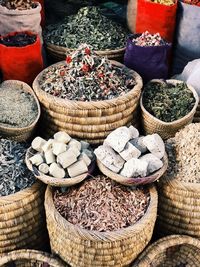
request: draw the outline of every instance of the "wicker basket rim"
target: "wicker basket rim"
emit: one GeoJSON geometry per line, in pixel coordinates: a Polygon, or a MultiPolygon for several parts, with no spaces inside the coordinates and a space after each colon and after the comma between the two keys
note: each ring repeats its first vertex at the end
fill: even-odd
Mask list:
{"type": "Polygon", "coordinates": [[[188,191],[188,189],[193,191],[196,192],[196,191],[199,192],[200,188],[200,183],[194,183],[181,181],[177,179],[173,179],[173,181],[171,178],[167,177],[163,177],[163,178],[160,182],[165,184],[169,184],[169,185],[174,187],[177,188],[184,190],[187,189],[188,191]]]}
{"type": "Polygon", "coordinates": [[[150,202],[148,207],[143,217],[139,219],[136,223],[128,227],[114,231],[101,232],[92,230],[87,230],[76,225],[74,225],[66,220],[56,209],[53,201],[52,194],[52,188],[48,185],[45,194],[45,208],[47,205],[48,209],[48,213],[49,211],[49,207],[51,207],[50,212],[56,221],[61,221],[63,227],[68,228],[72,228],[73,232],[77,232],[81,233],[82,237],[84,236],[84,232],[91,240],[93,240],[97,241],[97,235],[100,242],[101,241],[106,239],[115,238],[115,240],[121,239],[125,236],[131,232],[138,232],[146,222],[148,222],[151,217],[153,216],[152,211],[156,206],[156,210],[157,208],[157,204],[158,196],[157,191],[154,185],[152,185],[147,188],[149,188],[150,198],[150,202]]]}
{"type": "Polygon", "coordinates": [[[168,165],[168,159],[166,151],[162,159],[163,163],[163,167],[151,174],[151,175],[144,177],[128,178],[121,175],[113,172],[110,170],[102,163],[97,159],[97,163],[98,167],[100,162],[100,169],[103,174],[116,181],[116,182],[123,183],[123,181],[126,185],[130,184],[131,185],[148,184],[148,182],[145,182],[144,179],[148,180],[146,181],[150,180],[149,184],[157,180],[164,174],[167,169],[168,165]],[[105,174],[103,171],[101,167],[101,165],[103,165],[103,169],[105,169],[105,174]],[[155,178],[152,182],[153,177],[156,177],[156,180],[155,178]],[[115,176],[116,178],[116,179],[114,178],[115,176]],[[108,174],[110,173],[111,175],[108,174]]]}
{"type": "MultiPolygon", "coordinates": [[[[180,119],[176,120],[172,122],[166,122],[162,121],[154,116],[146,110],[143,104],[143,98],[144,90],[142,93],[140,100],[140,106],[143,112],[147,114],[150,118],[162,125],[165,126],[172,126],[177,124],[178,123],[184,122],[185,120],[191,116],[191,114],[195,113],[196,110],[199,102],[199,98],[197,93],[195,89],[190,85],[186,83],[188,88],[189,89],[191,90],[195,99],[195,104],[190,112],[186,115],[180,119]]],[[[183,81],[172,79],[166,80],[167,83],[171,83],[173,84],[180,83],[184,83],[183,81]]],[[[162,83],[162,80],[156,79],[154,79],[149,82],[154,82],[154,81],[162,83]]]]}
{"type": "Polygon", "coordinates": [[[5,86],[13,85],[17,85],[16,86],[15,88],[12,87],[12,89],[16,90],[17,89],[16,87],[18,87],[22,85],[22,89],[21,87],[20,89],[26,92],[29,92],[34,98],[37,105],[38,114],[37,115],[36,119],[29,125],[25,127],[20,128],[6,127],[2,126],[0,122],[0,130],[6,130],[10,132],[25,131],[31,130],[37,123],[40,117],[41,113],[40,105],[38,100],[34,92],[30,86],[24,82],[17,80],[6,80],[0,85],[0,89],[5,86]]]}
{"type": "MultiPolygon", "coordinates": [[[[83,109],[84,104],[87,109],[88,109],[88,103],[95,106],[95,109],[99,106],[112,103],[117,105],[117,103],[119,100],[121,101],[133,95],[138,91],[141,92],[141,91],[143,84],[141,76],[136,72],[132,70],[130,70],[133,75],[134,78],[136,83],[132,89],[130,91],[123,95],[112,99],[107,100],[93,101],[86,102],[84,101],[76,101],[67,99],[63,99],[55,96],[50,95],[52,94],[47,93],[40,88],[39,81],[41,77],[46,70],[45,68],[43,71],[38,74],[34,81],[32,86],[37,96],[37,92],[41,93],[42,94],[52,103],[58,103],[58,104],[66,106],[68,103],[72,104],[76,104],[81,103],[83,109]]],[[[113,60],[108,60],[114,65],[120,67],[125,67],[125,65],[113,60]]],[[[66,61],[61,61],[50,66],[50,67],[62,65],[66,61]]]]}

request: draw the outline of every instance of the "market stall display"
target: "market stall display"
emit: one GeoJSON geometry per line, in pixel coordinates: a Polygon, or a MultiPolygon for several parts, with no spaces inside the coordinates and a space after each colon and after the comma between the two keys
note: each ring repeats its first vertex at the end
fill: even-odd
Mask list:
{"type": "Polygon", "coordinates": [[[156,217],[157,203],[157,194],[154,186],[146,189],[132,189],[118,184],[102,176],[97,176],[88,181],[86,180],[81,184],[75,187],[70,187],[66,193],[57,193],[49,186],[46,192],[45,205],[48,228],[52,250],[70,265],[77,266],[124,266],[132,262],[148,243],[150,241],[156,217]],[[128,217],[130,221],[125,222],[125,216],[132,211],[132,216],[128,217]],[[134,205],[130,205],[131,197],[137,197],[134,205]],[[70,205],[70,201],[75,201],[76,205],[70,205]],[[84,216],[88,217],[85,225],[84,221],[84,216]],[[111,197],[113,202],[108,205],[111,197]],[[118,209],[115,205],[122,207],[118,209]],[[103,219],[102,214],[106,214],[103,219]],[[77,215],[72,216],[73,212],[77,215]],[[126,207],[130,207],[130,211],[126,207]],[[82,194],[82,199],[79,195],[82,194]]]}
{"type": "Polygon", "coordinates": [[[174,136],[176,132],[188,124],[192,122],[199,102],[199,98],[194,88],[191,86],[180,81],[171,79],[165,81],[156,79],[151,81],[145,86],[144,91],[140,100],[140,105],[142,112],[142,123],[146,134],[158,133],[163,139],[167,139],[174,136]]]}
{"type": "Polygon", "coordinates": [[[108,135],[103,144],[97,148],[94,152],[97,157],[97,162],[98,166],[102,173],[112,179],[122,184],[131,186],[135,185],[152,183],[158,179],[163,175],[167,168],[168,163],[164,143],[160,136],[156,134],[144,136],[139,136],[138,130],[132,126],[128,127],[123,127],[118,128],[108,135]]]}
{"type": "Polygon", "coordinates": [[[134,124],[137,128],[137,109],[141,92],[142,84],[142,79],[137,73],[127,68],[123,65],[114,61],[110,61],[104,58],[98,56],[86,45],[82,45],[77,50],[67,57],[66,61],[55,64],[42,71],[36,78],[33,84],[33,88],[42,106],[42,121],[41,130],[44,126],[43,135],[48,138],[58,131],[65,131],[72,137],[87,141],[92,144],[97,143],[101,143],[110,132],[116,128],[123,125],[134,124]]]}

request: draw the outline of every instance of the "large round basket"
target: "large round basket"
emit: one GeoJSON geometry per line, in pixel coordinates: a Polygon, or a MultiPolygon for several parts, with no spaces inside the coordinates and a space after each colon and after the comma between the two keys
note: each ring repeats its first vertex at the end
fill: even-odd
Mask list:
{"type": "MultiPolygon", "coordinates": [[[[198,106],[199,98],[195,90],[192,86],[188,85],[187,85],[190,90],[191,90],[196,101],[194,106],[190,112],[187,115],[180,119],[172,122],[165,122],[158,119],[152,115],[147,111],[143,105],[143,93],[140,100],[140,104],[142,115],[142,123],[145,133],[145,134],[149,134],[158,133],[162,138],[163,139],[167,139],[175,136],[176,132],[177,132],[185,126],[193,121],[194,115],[198,106]]],[[[182,81],[172,79],[170,80],[166,80],[167,83],[175,84],[180,83],[182,83],[182,81]]],[[[149,82],[154,81],[162,83],[162,80],[158,80],[154,79],[149,82]]]]}
{"type": "Polygon", "coordinates": [[[11,88],[14,90],[22,90],[27,93],[31,94],[34,98],[37,105],[38,113],[38,114],[35,120],[29,126],[21,128],[6,127],[1,124],[0,122],[0,136],[11,139],[17,141],[22,142],[20,141],[25,141],[31,138],[34,133],[38,121],[41,113],[39,102],[33,91],[29,85],[21,81],[13,80],[6,80],[8,81],[4,81],[0,86],[0,90],[5,87],[6,88],[11,88]]]}
{"type": "MultiPolygon", "coordinates": [[[[141,95],[142,81],[141,77],[134,71],[130,70],[135,80],[136,84],[133,89],[124,95],[110,100],[85,102],[81,101],[73,101],[66,99],[62,99],[51,95],[43,91],[40,87],[40,81],[44,71],[41,72],[36,78],[33,84],[33,88],[41,104],[42,109],[41,124],[40,128],[42,137],[48,138],[58,131],[66,131],[71,136],[75,138],[87,141],[92,144],[98,144],[102,143],[109,133],[121,126],[133,124],[134,126],[138,128],[138,107],[140,95],[141,95]]],[[[123,67],[125,66],[115,61],[111,61],[115,66],[123,67]]],[[[63,61],[59,63],[52,65],[57,66],[65,64],[63,61]]]]}
{"type": "Polygon", "coordinates": [[[200,100],[196,110],[196,113],[195,113],[193,122],[196,123],[200,123],[200,100]]]}
{"type": "MultiPolygon", "coordinates": [[[[71,49],[64,47],[56,45],[50,43],[46,43],[46,48],[48,53],[51,57],[53,59],[57,62],[63,60],[65,60],[67,55],[74,51],[71,49]]],[[[124,48],[112,50],[96,51],[96,53],[100,56],[106,57],[109,59],[115,60],[121,62],[123,59],[125,51],[125,46],[124,48]]]]}
{"type": "Polygon", "coordinates": [[[200,242],[198,239],[183,235],[172,235],[161,239],[154,243],[150,246],[141,254],[137,260],[132,266],[133,267],[172,267],[186,267],[184,266],[193,267],[200,267],[200,242]]]}
{"type": "Polygon", "coordinates": [[[132,262],[143,250],[149,242],[151,238],[157,214],[157,192],[154,186],[150,187],[150,204],[144,216],[132,226],[116,231],[109,232],[89,231],[70,223],[60,215],[60,214],[55,208],[52,196],[52,188],[48,186],[45,197],[45,207],[47,219],[47,226],[50,238],[51,248],[53,252],[57,254],[65,261],[73,267],[90,267],[113,266],[117,267],[122,266],[126,266],[132,262]]]}
{"type": "Polygon", "coordinates": [[[13,250],[25,248],[36,249],[43,249],[48,248],[48,238],[45,220],[44,203],[44,193],[45,187],[40,183],[36,181],[31,187],[11,195],[0,197],[0,253],[8,252],[13,250]]]}
{"type": "Polygon", "coordinates": [[[200,208],[199,210],[200,202],[200,184],[196,183],[188,183],[180,181],[176,179],[170,179],[164,176],[160,180],[158,184],[159,200],[158,209],[157,232],[162,236],[173,234],[184,234],[200,238],[200,208]]]}
{"type": "Polygon", "coordinates": [[[8,266],[7,264],[11,264],[9,266],[26,267],[40,267],[44,266],[53,267],[67,267],[67,264],[65,264],[59,259],[50,254],[39,251],[33,250],[17,250],[8,253],[2,254],[0,258],[0,266],[8,266]]]}

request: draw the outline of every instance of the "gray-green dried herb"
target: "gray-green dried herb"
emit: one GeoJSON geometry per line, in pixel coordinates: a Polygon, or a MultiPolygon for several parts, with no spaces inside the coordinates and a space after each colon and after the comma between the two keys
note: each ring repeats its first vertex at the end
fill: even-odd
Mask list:
{"type": "Polygon", "coordinates": [[[161,82],[151,82],[146,85],[144,89],[143,100],[143,104],[146,110],[151,114],[162,121],[167,122],[172,122],[179,119],[183,118],[185,116],[191,111],[195,104],[195,99],[192,92],[185,83],[178,83],[175,85],[171,83],[167,83],[165,80],[161,82]]]}
{"type": "Polygon", "coordinates": [[[116,49],[124,47],[126,42],[126,37],[128,33],[128,30],[124,28],[119,24],[111,20],[104,16],[100,12],[100,8],[96,7],[85,7],[81,8],[77,14],[66,17],[64,21],[60,23],[48,26],[44,33],[44,37],[45,41],[52,44],[69,48],[74,49],[78,48],[79,44],[86,43],[90,45],[96,50],[116,49]]]}
{"type": "Polygon", "coordinates": [[[125,67],[121,68],[113,65],[105,58],[97,56],[86,44],[82,45],[66,59],[66,64],[54,66],[51,66],[45,70],[39,82],[42,90],[57,97],[80,101],[92,101],[111,99],[123,95],[132,89],[136,83],[133,75],[133,71],[125,67]]]}
{"type": "Polygon", "coordinates": [[[33,96],[29,93],[22,91],[24,90],[18,89],[14,90],[14,89],[4,86],[3,85],[2,89],[0,85],[0,124],[7,127],[19,128],[28,126],[32,124],[36,118],[38,114],[38,109],[37,104],[33,96]]]}
{"type": "Polygon", "coordinates": [[[5,196],[16,193],[17,192],[31,186],[35,181],[35,178],[32,173],[28,170],[24,161],[26,151],[29,145],[25,143],[21,143],[14,141],[4,139],[0,139],[0,196],[5,196]]]}

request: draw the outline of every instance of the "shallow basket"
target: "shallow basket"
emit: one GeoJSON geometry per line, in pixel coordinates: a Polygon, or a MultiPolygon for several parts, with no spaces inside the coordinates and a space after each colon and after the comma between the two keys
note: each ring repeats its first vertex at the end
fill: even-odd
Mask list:
{"type": "MultiPolygon", "coordinates": [[[[110,100],[100,101],[92,101],[88,102],[80,101],[74,101],[66,99],[62,99],[51,95],[43,91],[40,87],[39,81],[45,70],[44,69],[36,78],[33,84],[33,88],[42,106],[42,112],[40,129],[42,137],[48,138],[58,131],[65,131],[72,137],[86,141],[92,144],[97,144],[102,143],[109,133],[121,126],[133,124],[134,126],[138,127],[138,112],[137,108],[139,103],[139,99],[141,94],[142,80],[140,76],[135,72],[131,70],[130,71],[135,79],[136,85],[129,92],[122,96],[110,100]]],[[[115,61],[111,61],[112,64],[121,67],[125,66],[115,61]]],[[[65,62],[61,62],[53,65],[53,66],[57,66],[65,64],[65,62]]]]}
{"type": "Polygon", "coordinates": [[[196,183],[188,183],[180,181],[176,179],[170,179],[164,176],[160,180],[158,184],[159,199],[158,210],[157,228],[157,232],[161,236],[172,234],[183,234],[192,236],[200,238],[200,208],[199,210],[200,202],[200,184],[196,183]]]}
{"type": "MultiPolygon", "coordinates": [[[[145,134],[149,134],[158,133],[162,138],[163,139],[167,139],[175,136],[176,132],[177,132],[185,126],[193,121],[194,115],[198,106],[199,98],[195,90],[192,86],[188,85],[187,85],[190,90],[191,90],[196,101],[194,106],[193,108],[187,115],[180,119],[172,122],[165,122],[158,119],[152,115],[144,108],[143,103],[143,93],[140,100],[140,104],[142,117],[142,123],[145,134]]],[[[180,83],[184,83],[181,81],[172,79],[170,80],[166,80],[167,83],[175,84],[180,83]]],[[[155,79],[150,81],[150,82],[154,82],[154,81],[162,83],[164,81],[155,79]]]]}
{"type": "Polygon", "coordinates": [[[13,250],[25,248],[36,249],[41,249],[48,248],[49,244],[48,237],[45,220],[45,215],[43,201],[44,203],[44,192],[45,188],[40,182],[35,182],[32,186],[28,188],[11,195],[5,196],[0,197],[0,253],[8,252],[13,250]]]}
{"type": "Polygon", "coordinates": [[[62,178],[62,179],[51,177],[53,176],[46,175],[38,171],[38,169],[34,166],[32,164],[29,159],[31,157],[35,154],[35,152],[31,147],[27,150],[26,155],[25,159],[26,163],[26,164],[29,170],[32,171],[35,177],[44,183],[52,186],[56,186],[67,187],[77,184],[81,182],[85,179],[92,174],[95,168],[95,157],[94,159],[91,163],[88,168],[88,172],[72,178],[62,178]]]}
{"type": "Polygon", "coordinates": [[[18,250],[3,254],[0,257],[0,266],[8,266],[27,267],[54,267],[67,267],[67,264],[65,264],[59,259],[50,254],[39,251],[33,250],[18,250]],[[6,264],[10,264],[11,265],[8,265],[6,264]]]}
{"type": "MultiPolygon", "coordinates": [[[[65,60],[67,55],[73,52],[73,49],[71,49],[56,45],[48,43],[46,43],[46,48],[48,53],[54,60],[58,62],[58,61],[65,60]]],[[[125,51],[125,46],[124,48],[112,50],[96,51],[96,52],[99,56],[103,56],[113,60],[120,61],[120,63],[123,59],[125,51]]]]}
{"type": "Polygon", "coordinates": [[[197,107],[196,112],[194,116],[193,122],[196,123],[200,123],[200,100],[199,103],[197,107]]]}
{"type": "Polygon", "coordinates": [[[11,89],[16,90],[20,89],[23,90],[23,91],[31,94],[34,98],[37,105],[38,110],[38,114],[34,122],[30,125],[26,127],[20,128],[7,127],[3,126],[4,125],[0,123],[0,136],[14,140],[19,142],[24,141],[26,141],[31,138],[34,133],[38,121],[41,113],[39,102],[33,91],[29,85],[21,81],[15,80],[6,80],[8,81],[4,81],[0,86],[0,91],[1,89],[1,88],[6,87],[13,88],[11,89]]]}
{"type": "Polygon", "coordinates": [[[183,235],[172,235],[161,239],[154,243],[146,249],[144,251],[139,257],[136,262],[131,266],[133,267],[172,267],[200,267],[200,242],[198,239],[183,235]]]}
{"type": "Polygon", "coordinates": [[[157,192],[154,186],[149,187],[150,193],[150,203],[144,216],[132,226],[116,231],[101,232],[97,231],[89,231],[70,223],[60,215],[60,213],[55,208],[52,196],[52,188],[48,186],[45,195],[45,207],[47,219],[47,226],[50,238],[51,248],[53,252],[59,255],[62,259],[73,267],[106,267],[113,266],[117,267],[121,266],[125,266],[131,263],[145,247],[149,242],[151,238],[157,214],[157,192]]]}
{"type": "Polygon", "coordinates": [[[143,185],[147,184],[152,183],[160,178],[164,174],[167,169],[168,165],[168,158],[166,152],[162,160],[164,164],[162,168],[148,176],[144,177],[128,178],[116,173],[115,173],[109,169],[102,163],[97,159],[97,164],[100,170],[103,174],[121,184],[128,186],[139,185],[143,185]]]}

